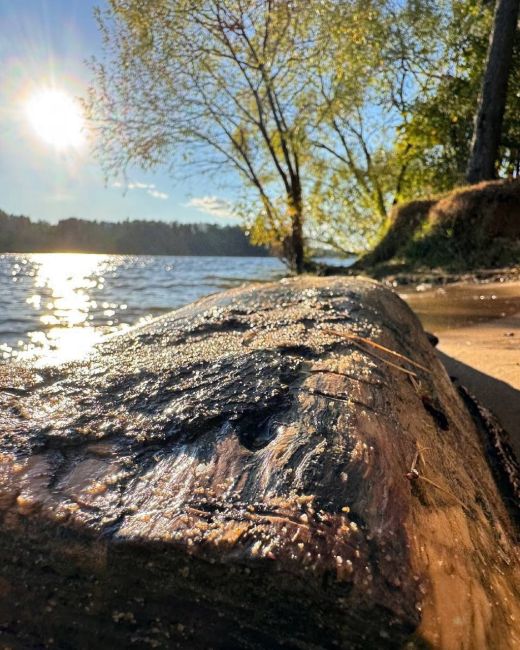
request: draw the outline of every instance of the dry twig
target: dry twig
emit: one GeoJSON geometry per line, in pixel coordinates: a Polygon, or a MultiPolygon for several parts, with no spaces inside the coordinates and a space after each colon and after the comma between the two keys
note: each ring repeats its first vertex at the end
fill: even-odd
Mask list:
{"type": "MultiPolygon", "coordinates": [[[[365,344],[394,356],[426,372],[430,373],[431,371],[424,366],[406,356],[371,340],[349,332],[343,332],[327,328],[324,328],[323,331],[328,334],[339,336],[350,340],[365,344]]],[[[375,357],[403,370],[405,370],[380,357],[375,357]]]]}
{"type": "Polygon", "coordinates": [[[410,482],[414,482],[418,480],[421,480],[433,486],[446,494],[459,503],[466,511],[468,510],[467,506],[450,491],[422,474],[421,475],[417,469],[417,464],[419,460],[426,466],[426,463],[422,454],[423,450],[430,449],[427,447],[422,447],[417,446],[417,451],[412,462],[410,469],[405,476],[410,482]]]}

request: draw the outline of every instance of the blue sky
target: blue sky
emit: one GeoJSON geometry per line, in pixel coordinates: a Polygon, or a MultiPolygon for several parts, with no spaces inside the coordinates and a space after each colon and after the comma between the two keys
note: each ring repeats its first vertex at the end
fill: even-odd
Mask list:
{"type": "Polygon", "coordinates": [[[100,52],[101,41],[92,12],[94,6],[104,6],[104,0],[0,0],[0,209],[13,214],[24,214],[36,220],[42,219],[53,222],[69,217],[113,221],[127,219],[157,219],[167,221],[234,223],[228,215],[227,197],[207,176],[175,184],[162,169],[152,174],[133,169],[128,175],[129,184],[125,192],[121,183],[111,181],[106,185],[101,168],[89,153],[88,146],[66,148],[59,151],[44,141],[32,127],[27,116],[27,104],[42,89],[52,87],[72,96],[83,96],[89,82],[90,72],[84,61],[100,52]]]}

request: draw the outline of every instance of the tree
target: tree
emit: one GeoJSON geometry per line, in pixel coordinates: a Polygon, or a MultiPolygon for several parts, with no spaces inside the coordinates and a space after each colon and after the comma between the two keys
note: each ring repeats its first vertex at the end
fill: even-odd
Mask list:
{"type": "Polygon", "coordinates": [[[313,160],[313,184],[310,197],[314,227],[321,231],[316,238],[341,252],[362,253],[380,237],[389,222],[390,209],[401,197],[411,159],[416,155],[409,143],[400,141],[399,135],[408,118],[410,107],[424,93],[425,72],[439,57],[438,41],[448,20],[445,4],[426,0],[395,2],[391,0],[338,2],[321,15],[320,28],[328,34],[327,45],[309,83],[315,86],[318,122],[312,132],[313,160]]]}
{"type": "Polygon", "coordinates": [[[446,16],[442,23],[442,28],[437,34],[436,44],[439,54],[425,69],[420,91],[405,108],[406,118],[397,135],[395,148],[407,152],[408,165],[401,189],[401,198],[407,199],[444,192],[464,182],[469,154],[475,107],[485,60],[488,36],[492,20],[492,7],[480,0],[455,0],[445,8],[446,16]]]}
{"type": "MultiPolygon", "coordinates": [[[[476,0],[452,0],[446,8],[441,31],[436,33],[439,56],[430,62],[425,71],[421,91],[403,113],[407,116],[397,134],[394,147],[407,152],[408,165],[402,182],[401,199],[409,199],[441,193],[465,183],[475,122],[475,108],[478,104],[493,21],[493,3],[476,0]]],[[[513,65],[510,70],[504,117],[494,169],[498,176],[520,177],[520,67],[513,65]]],[[[513,44],[515,55],[520,56],[520,34],[517,30],[513,44]]]]}
{"type": "Polygon", "coordinates": [[[187,166],[198,173],[221,172],[224,164],[255,190],[261,207],[250,226],[256,233],[256,240],[267,239],[277,244],[279,253],[297,273],[304,268],[304,234],[303,169],[307,159],[306,124],[313,122],[310,113],[315,108],[302,101],[306,79],[302,71],[317,47],[312,17],[316,12],[315,3],[268,0],[208,0],[203,3],[190,0],[158,0],[151,4],[142,0],[110,0],[108,10],[97,12],[105,43],[105,61],[93,61],[97,85],[91,89],[87,104],[88,114],[101,136],[100,152],[109,171],[137,163],[145,167],[166,164],[175,172],[187,166]]]}
{"type": "MultiPolygon", "coordinates": [[[[254,243],[269,244],[297,272],[304,270],[307,240],[333,247],[342,253],[363,252],[380,237],[390,223],[390,207],[400,200],[450,188],[463,180],[474,108],[485,57],[491,10],[479,0],[322,0],[318,1],[288,0],[155,0],[109,0],[109,10],[97,12],[105,43],[105,60],[93,62],[97,80],[87,102],[88,113],[101,136],[99,151],[109,172],[137,163],[145,167],[168,165],[174,175],[217,173],[226,184],[240,180],[239,200],[234,203],[254,243]]],[[[507,134],[499,158],[506,173],[520,165],[520,128],[511,87],[505,116],[507,134]]]]}
{"type": "Polygon", "coordinates": [[[435,38],[441,27],[439,4],[428,0],[411,0],[407,2],[363,0],[309,2],[301,0],[209,0],[205,2],[158,0],[151,5],[140,0],[110,0],[109,10],[97,13],[105,40],[106,62],[94,62],[97,82],[88,102],[89,113],[102,136],[101,153],[110,171],[136,162],[145,166],[168,164],[174,172],[187,167],[191,173],[221,172],[224,164],[245,182],[238,208],[255,243],[275,245],[278,253],[298,272],[304,268],[304,223],[313,237],[324,238],[338,249],[365,249],[387,223],[389,207],[398,199],[408,164],[408,146],[393,150],[396,131],[403,122],[403,102],[418,92],[417,78],[437,51],[435,38]]]}
{"type": "Polygon", "coordinates": [[[467,178],[468,183],[477,183],[483,180],[489,180],[496,177],[496,166],[501,138],[503,120],[506,104],[508,82],[513,54],[514,39],[517,28],[520,0],[497,0],[486,65],[476,118],[470,158],[468,163],[467,178]]]}

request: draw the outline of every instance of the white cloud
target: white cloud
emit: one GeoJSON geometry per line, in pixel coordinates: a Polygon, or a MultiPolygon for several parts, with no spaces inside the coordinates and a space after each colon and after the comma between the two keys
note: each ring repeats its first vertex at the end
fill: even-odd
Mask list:
{"type": "Polygon", "coordinates": [[[137,181],[128,182],[126,185],[119,181],[112,182],[112,187],[117,188],[123,188],[127,190],[145,190],[147,194],[148,194],[154,198],[163,200],[168,199],[168,194],[160,191],[156,189],[156,185],[152,183],[149,184],[137,181]]]}
{"type": "Polygon", "coordinates": [[[147,192],[149,195],[155,198],[164,200],[168,199],[168,194],[154,189],[148,189],[147,192]]]}
{"type": "Polygon", "coordinates": [[[128,184],[128,189],[142,189],[151,190],[155,189],[155,184],[148,184],[140,182],[131,182],[129,183],[128,184]]]}
{"type": "Polygon", "coordinates": [[[187,207],[191,207],[208,214],[212,216],[217,216],[223,218],[230,218],[234,216],[232,210],[233,207],[231,203],[225,199],[214,196],[206,196],[202,197],[198,197],[192,198],[189,202],[184,205],[187,207]]]}

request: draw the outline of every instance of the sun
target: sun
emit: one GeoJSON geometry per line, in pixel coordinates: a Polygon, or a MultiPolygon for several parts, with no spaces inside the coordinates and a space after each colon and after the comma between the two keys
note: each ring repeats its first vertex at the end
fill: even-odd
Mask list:
{"type": "Polygon", "coordinates": [[[35,132],[42,140],[56,149],[61,150],[80,146],[84,141],[84,120],[79,103],[70,95],[62,90],[54,89],[45,89],[37,92],[28,99],[26,106],[26,113],[29,121],[35,132]]]}

